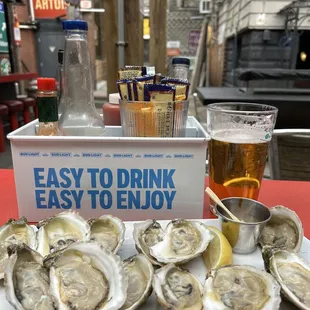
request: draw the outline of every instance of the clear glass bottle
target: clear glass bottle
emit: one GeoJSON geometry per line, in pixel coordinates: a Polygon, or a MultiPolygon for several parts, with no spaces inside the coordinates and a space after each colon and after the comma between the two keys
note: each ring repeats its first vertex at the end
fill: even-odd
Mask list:
{"type": "Polygon", "coordinates": [[[63,64],[64,50],[60,49],[58,52],[58,67],[59,85],[59,97],[58,106],[58,110],[59,118],[61,114],[62,114],[64,106],[64,93],[63,95],[64,89],[64,71],[63,64]]]}
{"type": "Polygon", "coordinates": [[[53,78],[37,78],[37,85],[38,89],[37,94],[37,100],[39,119],[39,126],[37,134],[39,136],[54,136],[58,135],[58,94],[56,90],[56,80],[53,78]]]}
{"type": "Polygon", "coordinates": [[[65,33],[64,64],[64,84],[63,99],[65,102],[62,113],[59,120],[59,130],[63,135],[78,136],[98,136],[103,135],[105,127],[102,118],[97,111],[94,103],[93,92],[93,78],[90,57],[88,48],[87,35],[88,26],[85,21],[75,20],[66,20],[62,22],[65,33]]]}
{"type": "Polygon", "coordinates": [[[172,69],[173,71],[172,76],[173,78],[182,79],[188,80],[189,76],[190,60],[189,58],[183,57],[176,57],[172,59],[172,69]]]}

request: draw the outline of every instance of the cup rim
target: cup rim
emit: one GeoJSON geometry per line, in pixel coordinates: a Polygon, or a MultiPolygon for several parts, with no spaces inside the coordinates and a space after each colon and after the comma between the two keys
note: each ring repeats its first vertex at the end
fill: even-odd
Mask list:
{"type": "Polygon", "coordinates": [[[214,103],[207,105],[207,111],[220,112],[228,113],[241,114],[255,114],[259,113],[260,114],[266,114],[266,115],[270,114],[274,114],[278,113],[278,108],[274,106],[270,105],[256,103],[248,102],[221,102],[217,103],[214,103]],[[224,106],[228,106],[230,105],[238,105],[246,107],[246,106],[251,107],[249,106],[260,108],[264,109],[262,108],[266,107],[268,109],[266,110],[239,110],[231,110],[223,108],[224,106]]]}
{"type": "Polygon", "coordinates": [[[218,207],[221,207],[216,204],[215,207],[216,215],[219,217],[221,217],[230,222],[237,223],[235,224],[247,225],[251,226],[252,225],[259,225],[267,223],[271,218],[271,214],[270,210],[267,206],[260,202],[256,200],[248,198],[242,197],[228,197],[221,200],[224,204],[225,200],[232,199],[240,199],[254,202],[260,205],[266,209],[268,211],[269,215],[267,219],[262,221],[256,222],[243,222],[241,223],[230,218],[224,215],[220,212],[219,213],[218,207]]]}

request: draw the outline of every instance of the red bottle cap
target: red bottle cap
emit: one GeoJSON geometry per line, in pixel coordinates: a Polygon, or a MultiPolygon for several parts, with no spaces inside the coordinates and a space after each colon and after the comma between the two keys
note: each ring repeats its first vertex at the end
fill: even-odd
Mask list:
{"type": "Polygon", "coordinates": [[[55,78],[38,78],[37,81],[37,86],[39,91],[55,91],[56,89],[56,82],[55,78]]]}

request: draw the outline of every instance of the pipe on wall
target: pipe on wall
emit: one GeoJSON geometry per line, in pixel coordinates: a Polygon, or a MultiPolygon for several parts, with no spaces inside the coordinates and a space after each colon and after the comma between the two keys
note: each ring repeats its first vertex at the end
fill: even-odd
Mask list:
{"type": "Polygon", "coordinates": [[[118,64],[119,68],[120,68],[124,67],[125,59],[124,61],[125,49],[125,44],[124,25],[124,0],[118,0],[118,40],[117,44],[118,50],[118,64]]]}
{"type": "Polygon", "coordinates": [[[29,0],[29,2],[30,16],[31,22],[35,22],[35,18],[34,9],[33,0],[29,0]]]}

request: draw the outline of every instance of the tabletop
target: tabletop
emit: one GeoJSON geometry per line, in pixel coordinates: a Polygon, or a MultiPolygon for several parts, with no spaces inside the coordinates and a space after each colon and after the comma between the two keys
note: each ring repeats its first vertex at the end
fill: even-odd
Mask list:
{"type": "MultiPolygon", "coordinates": [[[[290,181],[263,180],[259,197],[259,201],[270,207],[277,205],[283,205],[295,211],[299,216],[303,224],[304,230],[304,235],[310,240],[310,182],[290,181]]],[[[18,214],[16,194],[14,179],[14,171],[11,169],[0,169],[0,225],[1,225],[11,218],[18,218],[18,214]]],[[[204,212],[204,218],[214,218],[215,216],[209,211],[208,204],[208,199],[205,195],[204,212]]],[[[208,183],[208,179],[206,176],[206,186],[208,183]]]]}
{"type": "Polygon", "coordinates": [[[18,81],[23,80],[27,80],[34,79],[38,77],[38,73],[34,72],[33,73],[29,72],[27,73],[15,73],[7,75],[1,76],[0,77],[0,83],[9,83],[18,81]]]}

